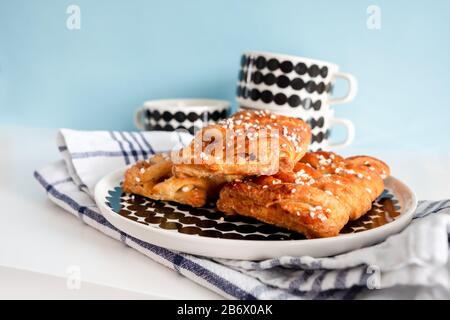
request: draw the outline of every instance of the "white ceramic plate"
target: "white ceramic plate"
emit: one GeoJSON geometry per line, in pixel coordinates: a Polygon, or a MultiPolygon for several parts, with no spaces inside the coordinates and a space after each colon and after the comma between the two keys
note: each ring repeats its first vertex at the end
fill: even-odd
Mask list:
{"type": "Polygon", "coordinates": [[[143,241],[174,250],[192,254],[218,258],[257,260],[286,256],[303,256],[322,257],[334,255],[363,247],[382,241],[391,235],[399,232],[409,224],[417,204],[416,196],[407,186],[395,178],[390,176],[385,182],[386,190],[375,202],[370,212],[359,220],[348,224],[337,237],[316,239],[305,239],[302,235],[268,225],[248,218],[237,216],[227,216],[212,208],[195,208],[170,202],[156,201],[142,197],[122,193],[121,184],[126,167],[109,174],[99,181],[95,189],[95,199],[102,213],[109,222],[122,231],[143,241]]]}

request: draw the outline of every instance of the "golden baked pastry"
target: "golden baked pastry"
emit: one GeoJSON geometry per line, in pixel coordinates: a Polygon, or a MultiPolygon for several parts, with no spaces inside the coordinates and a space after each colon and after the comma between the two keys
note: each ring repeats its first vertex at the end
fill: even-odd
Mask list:
{"type": "Polygon", "coordinates": [[[141,161],[136,163],[126,171],[122,189],[126,192],[141,195],[156,200],[164,200],[177,202],[195,207],[203,207],[208,201],[217,199],[223,181],[213,180],[205,178],[191,177],[187,177],[179,178],[172,175],[173,163],[166,155],[158,154],[146,161],[141,161]]]}
{"type": "Polygon", "coordinates": [[[278,172],[291,171],[296,163],[301,159],[306,152],[311,138],[311,134],[309,126],[301,120],[294,118],[275,114],[265,111],[242,111],[221,122],[207,126],[198,132],[190,145],[171,155],[175,163],[174,170],[175,175],[179,177],[191,176],[202,177],[215,177],[219,176],[228,181],[233,181],[239,176],[262,175],[270,175],[278,172]]]}
{"type": "Polygon", "coordinates": [[[327,237],[336,236],[349,220],[357,219],[370,210],[372,203],[384,190],[384,184],[383,179],[389,175],[389,167],[381,161],[371,157],[362,156],[352,157],[345,159],[333,153],[327,152],[315,152],[306,154],[301,161],[296,164],[293,172],[284,172],[271,176],[264,176],[249,178],[245,180],[228,183],[222,188],[217,205],[218,209],[229,214],[238,214],[255,218],[261,221],[302,233],[308,238],[327,237]]]}

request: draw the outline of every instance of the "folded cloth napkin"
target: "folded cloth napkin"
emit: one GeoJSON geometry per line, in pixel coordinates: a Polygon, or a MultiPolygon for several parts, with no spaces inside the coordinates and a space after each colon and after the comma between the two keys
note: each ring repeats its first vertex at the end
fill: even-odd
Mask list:
{"type": "Polygon", "coordinates": [[[153,245],[132,237],[115,228],[102,216],[93,199],[94,186],[103,176],[113,170],[146,158],[153,153],[165,151],[187,144],[192,137],[187,134],[160,132],[88,132],[63,129],[58,133],[57,142],[63,159],[36,171],[35,177],[47,192],[49,198],[58,205],[77,216],[87,224],[139,251],[156,261],[227,298],[244,299],[349,299],[374,296],[380,298],[379,292],[386,292],[395,287],[426,288],[439,292],[441,298],[450,296],[450,270],[449,247],[450,219],[450,200],[433,202],[427,201],[420,202],[413,221],[405,230],[379,244],[337,256],[324,258],[300,257],[284,257],[256,262],[205,258],[176,252],[153,245]],[[369,290],[377,288],[386,290],[369,290]]]}

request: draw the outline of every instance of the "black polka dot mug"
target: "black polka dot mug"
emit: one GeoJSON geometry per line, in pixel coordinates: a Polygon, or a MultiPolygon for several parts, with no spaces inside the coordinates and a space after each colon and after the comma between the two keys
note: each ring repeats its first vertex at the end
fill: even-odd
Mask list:
{"type": "Polygon", "coordinates": [[[138,129],[143,130],[149,130],[172,131],[180,129],[188,130],[192,134],[205,125],[227,118],[230,112],[230,103],[224,100],[202,99],[168,99],[164,100],[158,100],[146,101],[135,113],[135,124],[138,129]]]}
{"type": "MultiPolygon", "coordinates": [[[[340,149],[350,145],[354,141],[355,135],[355,128],[353,122],[347,119],[335,117],[335,111],[331,109],[323,111],[312,117],[306,120],[310,126],[312,136],[309,148],[310,151],[316,151],[320,150],[329,151],[340,149]],[[340,141],[331,135],[332,131],[338,126],[343,128],[345,135],[340,141]]],[[[292,115],[290,112],[286,115],[292,115]]]]}
{"type": "Polygon", "coordinates": [[[305,112],[328,108],[330,105],[347,103],[353,100],[357,92],[357,82],[354,76],[347,73],[339,72],[339,66],[333,63],[301,57],[263,52],[244,52],[242,56],[236,95],[239,106],[277,111],[293,111],[301,109],[305,112]],[[348,81],[348,91],[343,97],[332,97],[332,92],[334,81],[339,78],[348,81]]]}
{"type": "MultiPolygon", "coordinates": [[[[308,148],[309,151],[317,151],[321,150],[328,151],[337,150],[345,147],[349,145],[354,141],[355,135],[355,128],[353,122],[347,119],[340,118],[336,118],[332,109],[328,109],[317,113],[313,116],[306,118],[304,116],[290,112],[277,111],[278,114],[295,117],[303,120],[307,122],[311,129],[311,142],[308,148]],[[331,137],[331,132],[338,126],[342,127],[345,131],[344,137],[338,142],[335,137],[331,137]]],[[[241,107],[237,110],[256,110],[252,108],[241,107]]]]}

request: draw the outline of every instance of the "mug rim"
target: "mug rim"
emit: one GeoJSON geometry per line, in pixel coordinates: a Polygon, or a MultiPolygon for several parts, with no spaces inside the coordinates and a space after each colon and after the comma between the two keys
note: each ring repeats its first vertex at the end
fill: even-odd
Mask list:
{"type": "Polygon", "coordinates": [[[184,108],[185,109],[189,108],[196,109],[220,109],[229,108],[231,104],[226,100],[212,99],[182,98],[177,99],[165,99],[149,100],[145,100],[142,106],[147,109],[151,108],[166,109],[184,108]]]}
{"type": "Polygon", "coordinates": [[[306,62],[309,64],[322,64],[333,67],[337,70],[339,69],[339,65],[328,61],[316,59],[308,58],[309,57],[298,56],[286,54],[270,52],[266,51],[245,51],[241,53],[247,55],[249,55],[253,54],[254,55],[258,55],[269,56],[278,58],[282,59],[286,59],[293,60],[297,62],[306,62]]]}

